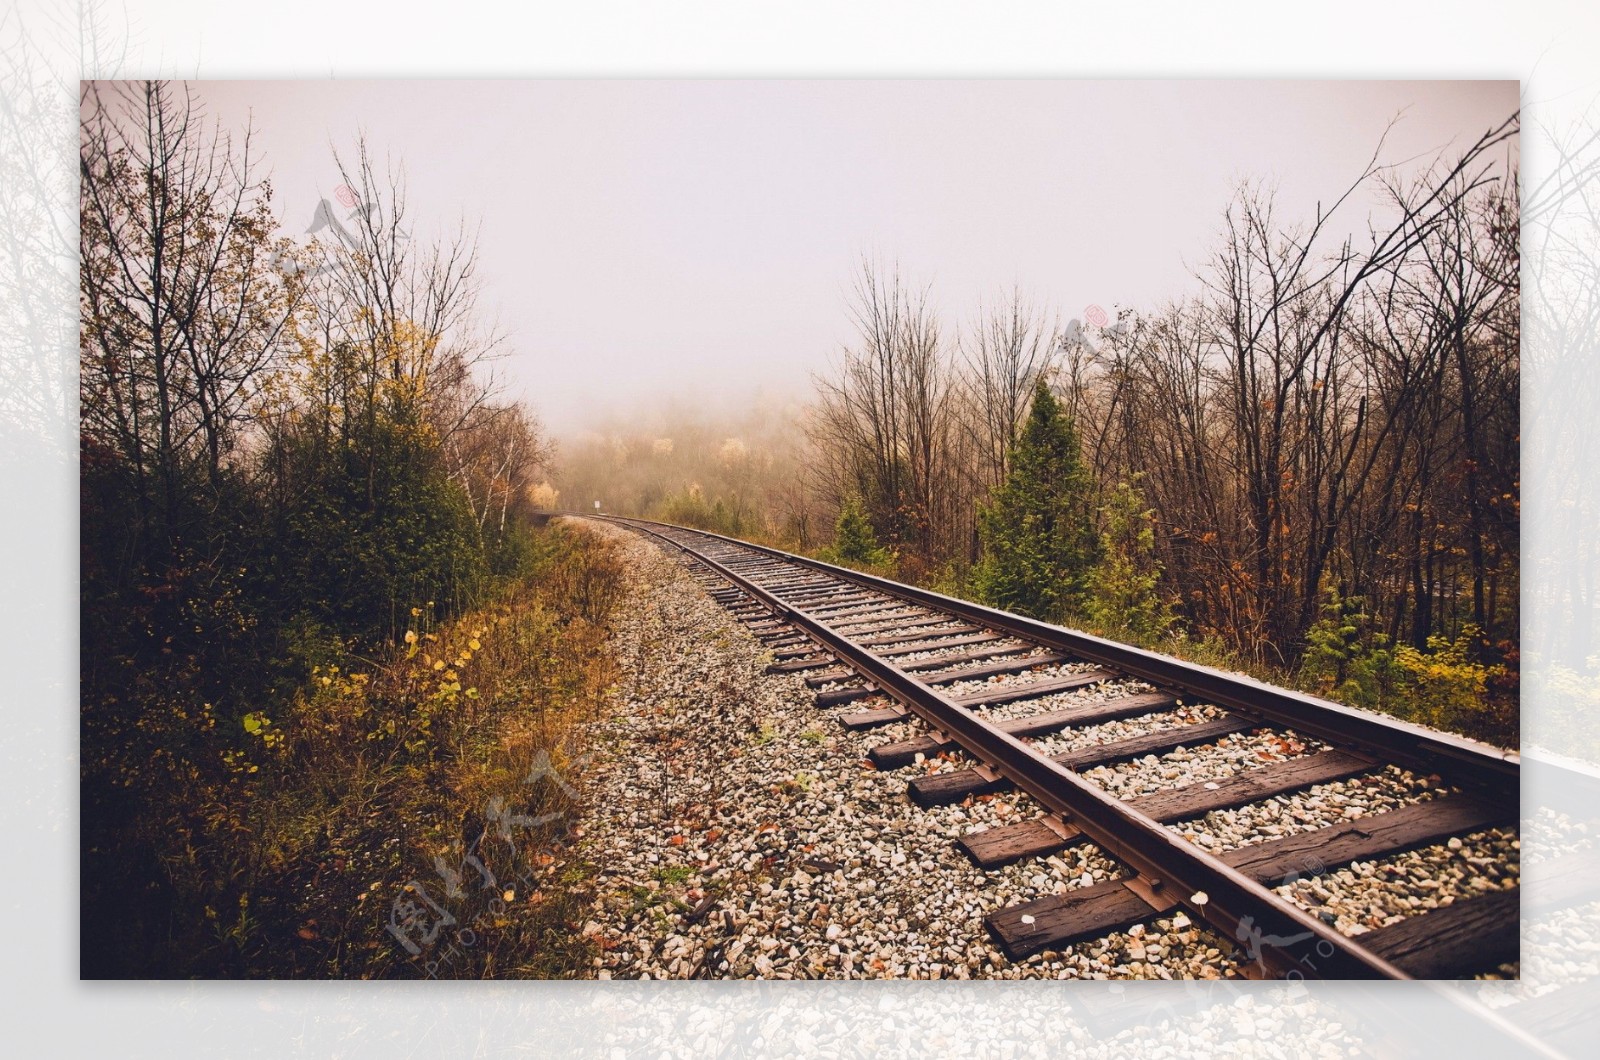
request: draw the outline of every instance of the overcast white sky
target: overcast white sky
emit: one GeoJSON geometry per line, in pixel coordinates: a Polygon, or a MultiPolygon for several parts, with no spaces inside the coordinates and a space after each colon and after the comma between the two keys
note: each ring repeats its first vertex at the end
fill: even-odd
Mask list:
{"type": "MultiPolygon", "coordinates": [[[[797,391],[850,337],[844,293],[862,253],[898,260],[908,278],[929,282],[951,325],[982,298],[1013,284],[1070,319],[1092,304],[1152,306],[1193,289],[1192,269],[1212,246],[1233,180],[1258,176],[1278,183],[1283,217],[1306,217],[1358,175],[1389,123],[1398,117],[1382,159],[1396,162],[1466,144],[1517,109],[1515,81],[1313,82],[1227,81],[412,81],[201,82],[196,87],[213,115],[236,127],[252,112],[286,232],[305,232],[317,203],[339,184],[330,146],[348,149],[359,131],[406,167],[418,232],[461,215],[480,223],[485,296],[509,334],[511,354],[500,367],[511,395],[524,397],[558,433],[661,396],[703,395],[708,400],[797,391]]],[[[1361,200],[1346,223],[1359,229],[1371,200],[1361,200]]]]}

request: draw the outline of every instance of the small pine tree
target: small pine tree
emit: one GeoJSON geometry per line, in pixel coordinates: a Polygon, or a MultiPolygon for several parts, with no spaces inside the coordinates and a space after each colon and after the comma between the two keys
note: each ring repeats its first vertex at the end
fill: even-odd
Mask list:
{"type": "Polygon", "coordinates": [[[1153,510],[1147,508],[1137,484],[1141,474],[1135,474],[1131,481],[1119,482],[1102,508],[1103,528],[1100,537],[1101,559],[1088,576],[1087,618],[1100,630],[1111,635],[1129,635],[1150,643],[1165,634],[1173,623],[1171,609],[1157,591],[1162,568],[1154,555],[1153,510]]]}
{"type": "Polygon", "coordinates": [[[844,498],[837,517],[833,544],[822,552],[822,558],[826,561],[850,566],[882,569],[888,567],[894,559],[889,551],[879,546],[874,529],[858,496],[852,493],[844,498]]]}
{"type": "Polygon", "coordinates": [[[1035,387],[1031,411],[1011,455],[1008,476],[979,514],[983,558],[974,572],[974,586],[985,603],[1045,620],[1061,620],[1081,602],[1097,550],[1090,503],[1091,481],[1083,462],[1076,427],[1042,379],[1035,387]]]}
{"type": "Polygon", "coordinates": [[[1394,657],[1389,650],[1387,636],[1369,630],[1369,616],[1362,611],[1363,600],[1358,596],[1345,597],[1331,581],[1325,583],[1322,615],[1307,633],[1307,645],[1301,664],[1301,682],[1317,692],[1355,706],[1376,707],[1386,698],[1394,679],[1394,657]]]}

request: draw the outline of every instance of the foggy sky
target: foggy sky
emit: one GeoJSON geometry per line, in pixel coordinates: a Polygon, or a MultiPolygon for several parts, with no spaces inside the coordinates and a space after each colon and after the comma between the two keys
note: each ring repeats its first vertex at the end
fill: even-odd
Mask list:
{"type": "MultiPolygon", "coordinates": [[[[1254,177],[1277,184],[1281,220],[1308,218],[1356,178],[1395,118],[1381,161],[1414,165],[1448,146],[1462,148],[1517,109],[1517,82],[631,81],[418,81],[196,82],[210,114],[237,128],[251,112],[285,232],[299,237],[339,181],[330,150],[351,155],[356,133],[405,166],[417,238],[462,216],[480,225],[485,301],[510,337],[500,368],[508,396],[525,399],[558,434],[666,396],[717,402],[796,393],[852,338],[845,295],[862,254],[898,262],[906,279],[931,285],[949,331],[979,303],[1014,285],[1067,320],[1093,305],[1151,308],[1196,289],[1192,271],[1213,247],[1234,181],[1254,177]]],[[[1351,202],[1343,231],[1362,230],[1373,199],[1351,202]]]]}

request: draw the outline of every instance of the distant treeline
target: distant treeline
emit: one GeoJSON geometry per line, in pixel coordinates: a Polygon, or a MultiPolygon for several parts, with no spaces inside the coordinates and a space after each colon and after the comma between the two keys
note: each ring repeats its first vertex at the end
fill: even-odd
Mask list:
{"type": "Polygon", "coordinates": [[[563,440],[552,490],[540,495],[554,507],[589,512],[597,500],[605,513],[644,516],[739,536],[808,545],[829,528],[815,521],[828,514],[810,489],[805,461],[808,455],[800,405],[758,401],[749,408],[733,412],[696,409],[656,409],[598,424],[582,434],[563,440]]]}
{"type": "Polygon", "coordinates": [[[861,510],[900,577],[992,599],[999,552],[1043,548],[1069,582],[1050,617],[1121,628],[1105,597],[1091,607],[1091,582],[1152,583],[1138,610],[1171,617],[1165,628],[1234,659],[1358,701],[1378,701],[1398,685],[1412,698],[1491,702],[1495,721],[1477,728],[1503,739],[1514,731],[1518,624],[1520,265],[1514,117],[1407,182],[1375,164],[1314,218],[1279,219],[1270,197],[1247,183],[1224,213],[1221,240],[1198,271],[1199,292],[1180,303],[1067,324],[1013,292],[954,326],[896,267],[864,261],[849,306],[859,335],[796,417],[802,440],[703,419],[658,438],[623,430],[567,448],[563,478],[622,510],[817,549],[861,510]],[[1018,448],[1041,380],[1059,405],[1072,456],[1032,465],[1027,482],[1016,481],[1018,448]],[[1063,537],[1013,540],[1053,517],[1026,504],[1057,505],[1082,517],[1080,548],[1063,537]],[[1377,200],[1366,245],[1333,235],[1332,220],[1363,196],[1377,200]]]}

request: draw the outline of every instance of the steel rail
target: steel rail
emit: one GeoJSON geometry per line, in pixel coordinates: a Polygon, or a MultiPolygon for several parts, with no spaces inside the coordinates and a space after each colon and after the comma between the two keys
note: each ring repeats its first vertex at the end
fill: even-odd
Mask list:
{"type": "Polygon", "coordinates": [[[1005,612],[923,589],[707,531],[644,520],[617,520],[685,531],[796,564],[994,629],[1126,674],[1166,690],[1195,696],[1215,705],[1347,748],[1364,752],[1422,774],[1438,773],[1460,787],[1492,800],[1519,799],[1520,755],[1480,742],[1363,711],[1303,693],[1268,685],[1252,678],[1165,656],[1057,625],[1005,612]]]}
{"type": "MultiPolygon", "coordinates": [[[[608,518],[658,539],[687,554],[832,651],[933,728],[948,734],[968,752],[1077,828],[1109,854],[1139,875],[1133,886],[1157,910],[1182,906],[1230,939],[1251,940],[1256,973],[1285,978],[1354,979],[1410,979],[1406,972],[1275,895],[1270,890],[1184,841],[1162,825],[963,708],[932,687],[839,634],[805,610],[787,603],[725,564],[660,531],[647,521],[608,518]]],[[[668,528],[746,548],[754,546],[702,531],[668,528]]]]}

